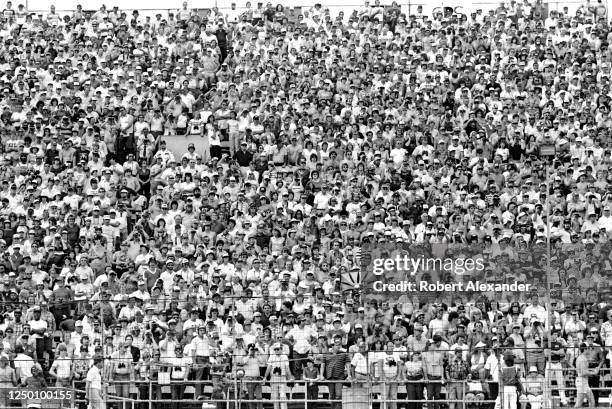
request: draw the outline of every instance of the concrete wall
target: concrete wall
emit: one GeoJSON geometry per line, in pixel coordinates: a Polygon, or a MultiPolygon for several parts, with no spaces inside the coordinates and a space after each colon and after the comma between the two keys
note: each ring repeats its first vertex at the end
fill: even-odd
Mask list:
{"type": "Polygon", "coordinates": [[[207,162],[209,154],[209,148],[206,139],[198,135],[189,135],[187,136],[166,136],[162,137],[170,151],[172,151],[177,161],[180,161],[183,154],[187,153],[188,144],[193,143],[196,149],[196,153],[202,155],[203,159],[207,162]]]}

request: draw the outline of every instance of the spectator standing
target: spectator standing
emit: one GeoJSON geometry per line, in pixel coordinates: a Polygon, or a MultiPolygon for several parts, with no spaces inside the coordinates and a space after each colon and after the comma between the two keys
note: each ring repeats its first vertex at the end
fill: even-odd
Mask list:
{"type": "Polygon", "coordinates": [[[192,359],[183,355],[183,346],[177,346],[175,352],[176,356],[168,361],[168,364],[170,368],[171,390],[171,394],[173,402],[173,409],[179,409],[184,394],[185,386],[188,380],[189,372],[191,367],[192,359]]]}
{"type": "Polygon", "coordinates": [[[307,395],[308,406],[317,409],[317,401],[319,397],[319,388],[318,384],[320,377],[319,369],[315,366],[315,362],[313,358],[309,358],[306,362],[306,366],[304,369],[303,378],[306,383],[306,387],[307,395]]]}
{"type": "Polygon", "coordinates": [[[243,369],[245,374],[244,378],[246,383],[248,400],[258,402],[249,402],[248,407],[251,409],[263,409],[263,403],[261,402],[262,396],[262,377],[260,373],[259,364],[260,360],[257,356],[262,354],[257,348],[255,344],[252,343],[247,346],[248,354],[238,365],[243,369]]]}
{"type": "Polygon", "coordinates": [[[209,380],[210,368],[210,341],[206,334],[206,327],[200,325],[197,329],[197,335],[191,341],[190,345],[191,345],[190,349],[193,357],[193,369],[195,370],[196,392],[196,396],[198,397],[202,395],[202,390],[203,386],[202,381],[209,380]]]}
{"type": "MultiPolygon", "coordinates": [[[[110,374],[112,379],[116,381],[115,386],[117,396],[124,398],[129,398],[130,385],[133,375],[133,357],[130,350],[130,346],[126,341],[121,341],[118,350],[112,353],[110,363],[111,367],[110,374]]],[[[122,407],[127,403],[121,402],[120,406],[122,407]]]]}
{"type": "Polygon", "coordinates": [[[485,364],[484,369],[486,384],[488,388],[488,398],[492,400],[497,400],[499,397],[499,392],[500,372],[501,368],[500,349],[498,348],[491,348],[485,364]]]}
{"type": "Polygon", "coordinates": [[[599,399],[599,393],[601,374],[601,369],[605,363],[605,358],[601,346],[594,341],[595,336],[598,336],[597,331],[593,331],[593,333],[589,332],[586,336],[586,344],[587,346],[586,355],[588,359],[589,368],[593,370],[594,375],[589,377],[589,385],[593,393],[593,397],[597,406],[599,399]]]}
{"type": "MultiPolygon", "coordinates": [[[[323,361],[321,365],[321,377],[328,381],[327,385],[329,392],[329,398],[333,409],[340,409],[342,405],[342,391],[343,385],[342,383],[350,373],[351,360],[346,350],[342,349],[342,336],[336,335],[333,339],[333,344],[328,353],[323,356],[323,361]]],[[[363,348],[365,348],[365,343],[363,339],[359,341],[364,344],[363,348]]],[[[367,366],[364,373],[367,374],[367,366]]]]}
{"type": "Polygon", "coordinates": [[[506,353],[504,357],[503,363],[500,367],[500,383],[502,396],[497,398],[502,402],[503,409],[516,409],[517,406],[518,394],[522,392],[519,377],[519,371],[516,366],[514,360],[514,355],[510,353],[506,353]]]}
{"type": "Polygon", "coordinates": [[[102,371],[104,360],[100,357],[95,357],[92,366],[88,371],[86,377],[87,387],[86,385],[87,398],[92,409],[106,409],[106,402],[103,397],[102,392],[102,371]]]}
{"type": "Polygon", "coordinates": [[[566,344],[565,340],[559,337],[559,330],[552,330],[551,335],[550,348],[551,346],[549,360],[546,364],[545,374],[548,378],[547,382],[551,391],[553,390],[552,385],[553,380],[556,382],[561,403],[563,405],[567,405],[567,397],[565,389],[564,366],[564,362],[567,362],[566,353],[566,344]]]}
{"type": "Polygon", "coordinates": [[[431,401],[434,408],[435,409],[439,408],[439,404],[434,402],[440,399],[440,395],[441,389],[445,382],[444,371],[444,366],[446,362],[446,351],[442,350],[442,337],[437,333],[428,343],[423,355],[424,378],[426,382],[427,394],[427,398],[431,401]]]}
{"type": "Polygon", "coordinates": [[[16,355],[13,361],[15,366],[15,370],[17,379],[20,384],[24,383],[26,379],[32,377],[32,368],[34,367],[35,363],[31,356],[25,354],[23,346],[17,345],[14,350],[16,355]]]}
{"type": "Polygon", "coordinates": [[[463,409],[463,403],[465,396],[465,383],[470,372],[468,364],[463,357],[464,350],[460,347],[456,347],[454,356],[450,357],[450,361],[447,366],[446,371],[448,398],[451,401],[449,405],[450,409],[455,409],[458,404],[460,409],[463,409]]]}
{"type": "Polygon", "coordinates": [[[274,402],[274,409],[287,409],[287,381],[292,380],[292,375],[290,369],[288,357],[283,353],[281,344],[275,343],[272,347],[272,353],[268,360],[268,365],[265,376],[266,380],[269,376],[272,392],[271,398],[274,402]]]}
{"type": "Polygon", "coordinates": [[[590,368],[589,362],[588,349],[587,345],[584,343],[580,343],[579,350],[580,353],[576,359],[575,368],[576,366],[576,377],[575,382],[577,395],[576,396],[575,408],[583,407],[584,400],[587,399],[589,406],[595,406],[595,399],[591,388],[588,381],[589,377],[593,376],[597,374],[597,370],[590,368]]]}
{"type": "MultiPolygon", "coordinates": [[[[44,377],[42,369],[37,363],[32,368],[31,372],[31,376],[25,379],[22,386],[27,390],[34,392],[34,391],[44,391],[47,387],[47,383],[44,377]]],[[[34,393],[30,396],[28,393],[25,402],[25,407],[29,409],[43,409],[43,400],[41,394],[34,393]]]]}
{"type": "Polygon", "coordinates": [[[411,359],[406,362],[403,367],[403,377],[406,381],[407,401],[408,399],[407,407],[410,409],[422,409],[423,405],[423,397],[424,387],[423,383],[424,377],[424,372],[421,351],[415,351],[411,353],[411,359]]]}
{"type": "Polygon", "coordinates": [[[17,386],[17,379],[15,374],[15,370],[8,365],[9,363],[8,356],[4,355],[0,355],[0,406],[4,407],[8,407],[10,402],[10,397],[9,392],[13,387],[17,386]]]}
{"type": "Polygon", "coordinates": [[[384,389],[384,402],[388,402],[385,409],[395,409],[397,405],[398,382],[401,374],[400,368],[400,364],[394,355],[394,345],[392,341],[389,341],[385,347],[385,354],[383,358],[380,362],[381,367],[380,371],[384,389]]]}

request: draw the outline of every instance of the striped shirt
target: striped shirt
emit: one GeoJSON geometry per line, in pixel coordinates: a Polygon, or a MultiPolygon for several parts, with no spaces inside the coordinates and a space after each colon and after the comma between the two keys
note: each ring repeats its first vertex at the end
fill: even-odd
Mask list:
{"type": "Polygon", "coordinates": [[[325,378],[331,380],[340,380],[345,378],[346,374],[346,366],[349,361],[349,357],[345,350],[341,349],[338,353],[332,353],[325,355],[323,361],[325,365],[325,378]]]}

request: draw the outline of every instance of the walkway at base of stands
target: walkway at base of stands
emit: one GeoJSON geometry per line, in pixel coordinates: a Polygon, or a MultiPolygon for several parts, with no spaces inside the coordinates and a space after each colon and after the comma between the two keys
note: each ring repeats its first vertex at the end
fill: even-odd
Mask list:
{"type": "MultiPolygon", "coordinates": [[[[227,379],[223,391],[223,395],[213,394],[213,383],[204,381],[203,396],[199,399],[195,395],[194,382],[188,382],[185,388],[183,398],[180,402],[180,409],[232,409],[256,407],[256,403],[262,402],[263,409],[271,409],[282,400],[272,400],[272,389],[267,382],[262,387],[262,401],[248,400],[245,382],[241,385],[238,381],[227,379]],[[237,387],[245,391],[240,394],[235,393],[237,387]]],[[[125,408],[150,409],[169,409],[177,407],[171,396],[171,386],[141,381],[141,386],[149,386],[149,397],[154,389],[161,388],[162,400],[139,397],[137,382],[130,382],[130,398],[122,398],[116,397],[113,384],[108,388],[107,399],[109,408],[124,409],[117,401],[125,402],[125,408]]],[[[362,382],[351,384],[344,381],[342,407],[349,409],[388,409],[391,401],[384,398],[384,386],[379,382],[374,382],[370,385],[362,382]]],[[[289,383],[285,401],[288,409],[328,409],[332,407],[326,382],[318,383],[318,400],[306,400],[306,386],[303,380],[289,383]]],[[[496,403],[485,396],[484,400],[473,401],[462,398],[452,401],[448,399],[446,386],[442,386],[440,400],[436,401],[440,409],[447,409],[450,403],[457,403],[460,409],[493,409],[496,403]]],[[[397,409],[408,409],[406,381],[399,382],[396,403],[397,409]]],[[[553,383],[551,399],[544,399],[541,409],[554,409],[562,407],[556,387],[553,383]]],[[[610,396],[610,387],[605,388],[601,387],[599,391],[600,397],[597,407],[610,408],[612,403],[610,396]]],[[[563,407],[575,407],[575,385],[569,385],[565,387],[569,403],[563,407]]],[[[84,409],[88,408],[77,390],[74,408],[84,409]]],[[[428,409],[427,392],[425,387],[423,400],[419,400],[419,408],[428,409]]],[[[531,409],[531,405],[526,401],[519,399],[518,409],[531,409]]],[[[465,384],[463,389],[467,394],[468,388],[465,384]]],[[[588,407],[586,400],[582,407],[588,407]]],[[[548,390],[543,396],[550,395],[548,390]]],[[[426,382],[420,382],[425,386],[426,382]]]]}

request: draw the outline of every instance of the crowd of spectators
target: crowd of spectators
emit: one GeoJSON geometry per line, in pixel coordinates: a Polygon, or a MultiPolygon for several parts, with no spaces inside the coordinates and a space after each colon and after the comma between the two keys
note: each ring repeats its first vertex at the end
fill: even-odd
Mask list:
{"type": "MultiPolygon", "coordinates": [[[[225,399],[239,378],[249,399],[259,400],[266,381],[276,409],[282,409],[296,384],[304,381],[308,399],[318,400],[324,384],[333,409],[342,407],[343,386],[382,381],[386,408],[394,409],[400,383],[409,409],[421,409],[423,400],[440,398],[496,401],[511,409],[517,402],[539,409],[553,382],[561,404],[567,405],[577,386],[576,406],[596,403],[606,388],[612,342],[612,313],[609,309],[612,235],[610,76],[612,61],[611,31],[604,4],[587,2],[574,13],[525,0],[465,14],[446,9],[425,16],[420,5],[406,11],[396,4],[381,6],[379,1],[335,15],[319,4],[294,10],[262,4],[194,11],[186,3],[176,12],[146,16],[117,9],[31,12],[8,2],[0,18],[0,407],[14,403],[2,385],[54,385],[84,390],[92,408],[105,407],[105,394],[159,401],[167,385],[176,408],[185,397],[186,385],[194,386],[189,399],[225,399]],[[404,252],[438,254],[466,247],[486,258],[483,282],[532,282],[529,293],[437,293],[435,299],[416,293],[376,298],[361,280],[369,271],[364,252],[384,250],[390,256],[404,252]],[[187,140],[186,153],[173,148],[187,140]]],[[[454,282],[453,271],[416,272],[419,279],[454,282]]]]}

